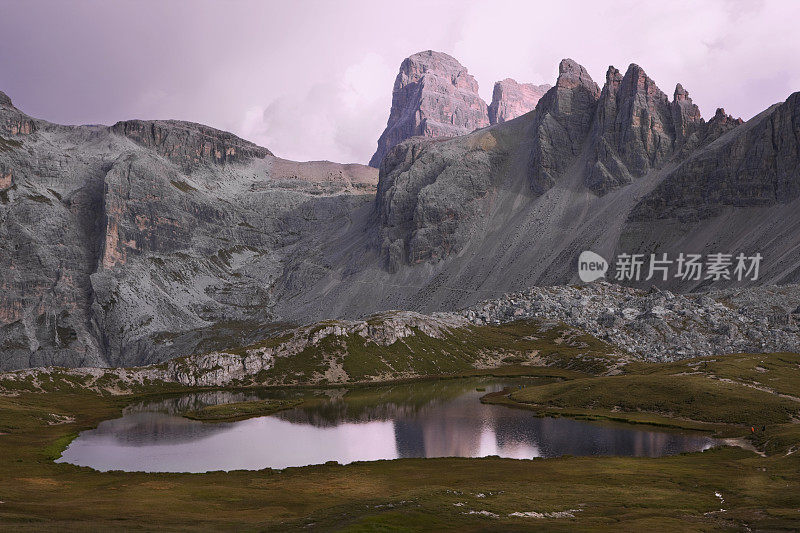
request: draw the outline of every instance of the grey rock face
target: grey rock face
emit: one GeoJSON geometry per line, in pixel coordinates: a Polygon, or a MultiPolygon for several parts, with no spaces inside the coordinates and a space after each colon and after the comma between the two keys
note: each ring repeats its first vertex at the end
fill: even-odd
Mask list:
{"type": "MultiPolygon", "coordinates": [[[[744,291],[721,291],[684,295],[658,290],[644,291],[601,282],[583,287],[566,286],[533,288],[479,303],[456,313],[436,313],[429,315],[404,311],[392,311],[358,320],[332,320],[283,331],[280,336],[231,351],[216,350],[171,360],[156,366],[117,369],[79,368],[69,370],[49,368],[32,369],[0,374],[0,382],[21,382],[37,390],[52,379],[77,378],[89,388],[97,390],[127,390],[143,383],[160,381],[207,387],[297,384],[297,370],[279,370],[283,359],[304,356],[303,384],[329,384],[419,377],[418,370],[387,365],[381,359],[382,347],[402,347],[434,340],[442,347],[440,355],[468,350],[476,333],[473,327],[531,319],[544,326],[565,323],[572,334],[588,333],[611,344],[607,352],[601,356],[612,369],[631,360],[672,361],[695,357],[746,352],[764,353],[800,351],[800,318],[789,311],[800,301],[800,285],[758,287],[744,291]],[[376,372],[360,376],[350,375],[343,364],[348,344],[353,341],[363,349],[372,350],[376,372]]],[[[496,353],[475,353],[471,364],[483,368],[499,365],[508,352],[501,350],[496,353]]],[[[540,364],[546,364],[547,358],[532,354],[540,364]]]]}
{"type": "MultiPolygon", "coordinates": [[[[696,136],[699,127],[703,122],[699,108],[693,104],[688,92],[678,83],[675,89],[671,105],[673,125],[676,137],[675,141],[677,150],[686,144],[697,145],[697,140],[696,136]]],[[[715,138],[720,135],[714,135],[715,138]]]]}
{"type": "Polygon", "coordinates": [[[268,150],[228,133],[198,124],[180,121],[149,121],[134,120],[120,122],[111,127],[112,132],[128,137],[143,146],[154,149],[158,154],[167,158],[188,173],[204,160],[218,164],[246,161],[253,158],[261,158],[273,154],[268,150]]]}
{"type": "MultiPolygon", "coordinates": [[[[382,253],[391,271],[396,271],[401,263],[416,263],[440,259],[461,249],[469,237],[470,225],[464,221],[480,219],[485,206],[486,197],[497,170],[493,164],[493,153],[479,149],[461,154],[460,144],[438,139],[419,143],[401,143],[390,152],[384,167],[393,169],[381,179],[376,201],[376,212],[380,222],[379,235],[382,253]]],[[[490,133],[484,142],[494,143],[490,133]]]]}
{"type": "Polygon", "coordinates": [[[5,98],[0,98],[0,128],[0,134],[8,136],[22,136],[29,135],[36,132],[37,126],[37,122],[18,110],[12,105],[11,101],[4,93],[0,93],[5,98]]]}
{"type": "Polygon", "coordinates": [[[646,197],[631,215],[631,220],[640,221],[663,219],[675,219],[687,221],[706,219],[720,214],[725,207],[769,206],[788,202],[800,196],[800,93],[794,93],[783,103],[772,107],[742,126],[740,121],[726,115],[722,109],[718,109],[715,117],[705,126],[708,131],[721,136],[713,143],[691,155],[652,192],[646,197]],[[732,128],[738,135],[723,135],[732,128]]]}
{"type": "Polygon", "coordinates": [[[528,168],[530,179],[530,187],[535,194],[541,194],[553,186],[581,150],[590,128],[595,106],[600,90],[591,78],[585,68],[570,59],[563,59],[559,66],[559,76],[555,86],[544,95],[538,104],[531,133],[534,139],[534,144],[529,159],[528,168]]]}
{"type": "Polygon", "coordinates": [[[791,310],[800,299],[800,286],[762,287],[744,291],[718,291],[702,294],[681,295],[659,290],[644,291],[601,282],[583,287],[541,287],[505,295],[499,299],[483,302],[463,312],[470,321],[477,324],[503,323],[524,318],[543,318],[561,321],[607,341],[643,359],[653,361],[668,361],[693,357],[746,352],[800,352],[800,322],[791,316],[791,310]]]}
{"type": "Polygon", "coordinates": [[[741,118],[734,119],[731,115],[726,114],[724,108],[718,108],[715,113],[714,117],[710,120],[701,131],[709,142],[719,137],[740,125],[744,123],[741,118]]]}
{"type": "MultiPolygon", "coordinates": [[[[576,279],[575,261],[581,250],[595,250],[611,260],[617,253],[681,253],[761,253],[766,258],[758,282],[800,282],[800,257],[797,252],[798,204],[798,94],[743,124],[720,111],[705,123],[683,87],[677,87],[671,103],[638,66],[632,66],[625,77],[611,67],[602,94],[580,66],[565,59],[558,81],[529,115],[454,139],[440,142],[410,139],[386,158],[375,207],[381,216],[377,244],[386,262],[405,277],[421,258],[431,278],[437,279],[438,295],[423,300],[435,310],[438,301],[465,302],[483,290],[563,283],[576,279]],[[437,212],[430,199],[439,197],[445,206],[451,193],[461,207],[448,214],[446,227],[423,214],[437,212]],[[445,243],[415,237],[428,234],[460,236],[445,243]],[[489,166],[464,168],[466,159],[487,161],[489,166]],[[473,287],[473,294],[459,296],[455,287],[473,287]],[[604,169],[600,175],[591,173],[598,165],[604,169]]],[[[713,281],[669,279],[664,286],[681,291],[708,287],[713,281]]],[[[734,283],[724,280],[712,286],[729,286],[734,283]]]]}
{"type": "Polygon", "coordinates": [[[490,124],[495,124],[504,122],[520,116],[533,110],[540,99],[551,88],[549,84],[536,85],[532,84],[521,84],[510,78],[495,83],[493,91],[493,97],[488,109],[488,113],[490,124]]]}
{"type": "Polygon", "coordinates": [[[415,54],[404,60],[394,84],[391,110],[386,129],[379,138],[377,150],[371,159],[369,165],[377,168],[389,150],[398,143],[413,136],[438,137],[451,137],[465,134],[489,124],[486,103],[478,96],[478,83],[457,60],[446,54],[429,50],[415,54]]]}
{"type": "Polygon", "coordinates": [[[293,273],[290,259],[298,248],[305,251],[303,260],[310,260],[324,235],[318,226],[341,228],[351,211],[372,201],[378,173],[369,167],[322,162],[296,163],[276,158],[266,150],[225,132],[194,124],[170,121],[121,123],[114,126],[63,127],[30,118],[11,106],[0,108],[0,362],[2,368],[50,365],[95,366],[142,364],[231,343],[231,339],[263,337],[274,320],[272,291],[285,285],[293,273]]]}
{"type": "Polygon", "coordinates": [[[609,67],[604,88],[600,96],[592,134],[592,156],[587,163],[586,185],[598,194],[603,194],[618,186],[629,183],[634,179],[642,176],[652,168],[660,166],[673,152],[675,136],[672,114],[673,110],[667,97],[644,72],[639,66],[632,64],[623,77],[614,67],[609,67]]]}
{"type": "MultiPolygon", "coordinates": [[[[284,331],[280,340],[257,343],[232,353],[225,351],[213,351],[171,360],[161,365],[109,370],[91,367],[68,370],[44,368],[0,374],[2,380],[25,381],[37,388],[45,377],[54,372],[80,378],[87,388],[100,390],[112,383],[114,388],[124,389],[147,382],[160,381],[191,386],[223,386],[296,384],[297,377],[294,372],[270,372],[281,359],[293,357],[305,351],[329,351],[331,346],[346,346],[348,340],[355,337],[365,345],[387,346],[415,337],[441,340],[470,326],[470,322],[461,315],[440,313],[431,315],[400,311],[371,316],[368,320],[346,321],[330,321],[284,331]]],[[[311,369],[302,384],[326,383],[346,383],[355,381],[345,370],[341,362],[341,354],[327,352],[320,363],[311,369]]],[[[420,377],[414,369],[395,369],[388,365],[386,376],[372,376],[368,381],[420,377]]]]}
{"type": "Polygon", "coordinates": [[[11,99],[4,92],[0,91],[0,105],[11,107],[13,105],[11,99]]]}

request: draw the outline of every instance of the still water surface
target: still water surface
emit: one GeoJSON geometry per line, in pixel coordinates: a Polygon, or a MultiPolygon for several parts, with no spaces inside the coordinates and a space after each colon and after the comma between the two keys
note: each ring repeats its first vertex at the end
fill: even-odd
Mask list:
{"type": "Polygon", "coordinates": [[[345,389],[310,392],[231,393],[223,392],[201,393],[129,407],[121,418],[102,422],[96,429],[81,432],[58,460],[103,471],[112,470],[160,472],[202,472],[218,470],[281,468],[336,461],[340,463],[414,457],[479,457],[491,455],[514,458],[603,455],[655,457],[689,451],[704,450],[716,444],[716,440],[702,434],[665,431],[619,424],[602,424],[552,417],[538,418],[528,411],[479,403],[480,395],[523,382],[456,380],[369,388],[348,393],[345,389]],[[281,412],[274,415],[227,423],[205,423],[182,418],[179,413],[207,405],[277,396],[316,395],[310,405],[281,412]]]}

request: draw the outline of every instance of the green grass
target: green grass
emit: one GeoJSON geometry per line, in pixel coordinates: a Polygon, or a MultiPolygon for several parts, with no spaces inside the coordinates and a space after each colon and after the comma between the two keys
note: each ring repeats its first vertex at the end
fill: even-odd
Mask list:
{"type": "Polygon", "coordinates": [[[187,412],[183,416],[195,420],[220,422],[218,421],[231,421],[240,420],[253,417],[270,415],[282,410],[293,408],[302,404],[302,400],[285,400],[274,399],[270,400],[262,400],[243,402],[239,402],[206,406],[198,410],[187,412]]]}
{"type": "MultiPolygon", "coordinates": [[[[0,440],[0,528],[17,531],[134,529],[175,531],[194,530],[294,530],[311,526],[317,530],[373,531],[378,530],[496,531],[535,528],[557,531],[590,530],[705,530],[732,529],[791,530],[800,527],[800,459],[795,454],[763,458],[737,448],[723,448],[656,459],[598,457],[518,460],[494,458],[474,459],[413,459],[271,470],[189,474],[103,473],[50,460],[79,431],[96,425],[99,421],[119,416],[123,405],[142,398],[101,396],[85,393],[24,394],[0,398],[0,426],[10,428],[0,440]],[[575,509],[574,518],[510,518],[513,512],[555,512],[575,509]],[[46,420],[51,413],[74,416],[73,424],[48,425],[46,420]],[[498,518],[470,515],[468,511],[488,511],[498,518]],[[718,491],[725,497],[722,506],[714,494],[718,491]]],[[[351,391],[356,395],[372,394],[368,387],[351,391]]]]}
{"type": "Polygon", "coordinates": [[[0,152],[9,151],[22,147],[22,142],[12,139],[6,139],[0,136],[0,152]]]}
{"type": "Polygon", "coordinates": [[[627,372],[638,373],[681,374],[692,372],[769,388],[784,394],[800,396],[800,354],[786,353],[777,353],[773,354],[736,354],[719,357],[712,356],[664,364],[659,366],[646,363],[634,363],[627,366],[627,372]]]}
{"type": "MultiPolygon", "coordinates": [[[[322,384],[352,384],[480,375],[545,377],[572,379],[604,372],[620,363],[610,346],[563,324],[532,321],[521,321],[497,326],[472,326],[455,328],[436,338],[417,330],[389,345],[372,342],[357,334],[343,336],[329,335],[309,344],[296,354],[276,356],[270,368],[230,384],[238,387],[291,386],[322,384]]],[[[296,337],[316,335],[320,329],[337,323],[322,323],[308,329],[292,330],[288,324],[273,324],[269,329],[256,322],[220,322],[203,332],[163,333],[155,336],[155,342],[195,342],[198,353],[209,350],[218,351],[245,358],[250,352],[264,348],[275,348],[296,337]],[[236,338],[266,336],[272,336],[246,346],[229,347],[236,338]]],[[[58,390],[61,382],[67,388],[74,388],[68,371],[55,370],[42,378],[40,386],[25,380],[0,379],[0,390],[58,390]]],[[[135,385],[132,389],[111,372],[92,385],[98,388],[131,390],[135,392],[147,392],[151,387],[135,385]]],[[[201,372],[212,372],[216,369],[200,369],[193,365],[189,355],[172,360],[178,369],[199,378],[201,372]]],[[[63,340],[66,344],[73,339],[69,330],[63,330],[63,340]]],[[[166,362],[152,366],[164,371],[166,362]]]]}
{"type": "Polygon", "coordinates": [[[693,359],[659,364],[639,362],[626,365],[621,375],[585,377],[517,390],[489,394],[481,398],[483,402],[529,409],[541,416],[551,415],[593,420],[604,420],[711,431],[718,437],[744,437],[769,455],[793,455],[800,447],[800,402],[794,387],[800,374],[800,354],[741,354],[693,359]],[[750,427],[757,429],[751,434],[750,427]]]}
{"type": "Polygon", "coordinates": [[[170,183],[176,188],[183,192],[188,193],[193,192],[198,190],[188,183],[184,181],[172,180],[170,183]]]}
{"type": "MultiPolygon", "coordinates": [[[[617,358],[611,354],[613,348],[607,344],[564,325],[525,320],[497,326],[473,326],[455,329],[441,338],[432,337],[418,331],[389,345],[382,345],[368,341],[356,333],[346,336],[328,336],[290,357],[276,357],[273,367],[257,376],[255,382],[294,384],[308,383],[327,374],[349,383],[405,379],[422,376],[466,375],[481,367],[501,367],[530,368],[533,376],[547,374],[554,377],[578,377],[604,372],[617,363],[617,358]]],[[[249,350],[267,346],[276,346],[290,338],[283,336],[227,352],[243,356],[249,350]]],[[[329,324],[322,323],[308,333],[312,335],[329,324]]]]}
{"type": "Polygon", "coordinates": [[[624,411],[643,411],[676,418],[728,424],[753,425],[788,423],[800,410],[800,403],[765,392],[736,384],[722,382],[702,376],[646,375],[620,375],[616,376],[580,379],[538,387],[531,387],[511,394],[511,399],[517,402],[562,408],[572,407],[624,411]]]}

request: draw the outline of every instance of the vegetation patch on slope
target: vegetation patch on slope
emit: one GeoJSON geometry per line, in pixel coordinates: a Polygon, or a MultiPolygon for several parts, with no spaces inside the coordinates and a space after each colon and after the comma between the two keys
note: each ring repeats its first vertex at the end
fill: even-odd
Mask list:
{"type": "Polygon", "coordinates": [[[722,382],[699,375],[617,375],[619,376],[589,378],[525,389],[511,394],[511,399],[520,402],[560,408],[575,407],[621,411],[645,411],[677,418],[731,424],[754,425],[788,423],[800,410],[800,404],[778,396],[737,384],[722,382]]]}
{"type": "Polygon", "coordinates": [[[6,139],[0,136],[0,152],[6,151],[10,151],[16,148],[20,148],[22,146],[22,142],[12,139],[6,139]]]}
{"type": "Polygon", "coordinates": [[[793,454],[800,444],[800,400],[794,387],[800,377],[800,354],[736,354],[728,356],[695,359],[672,363],[629,363],[620,375],[587,377],[487,395],[483,398],[484,402],[532,409],[541,414],[553,414],[581,418],[613,420],[716,431],[717,436],[746,436],[758,447],[768,453],[793,454]]]}
{"type": "MultiPolygon", "coordinates": [[[[415,327],[412,334],[401,338],[390,344],[382,344],[356,333],[323,336],[318,342],[309,343],[297,353],[288,357],[276,357],[273,366],[259,375],[256,382],[281,382],[285,384],[317,383],[354,383],[429,376],[464,375],[478,369],[497,368],[515,366],[523,373],[522,368],[538,368],[532,375],[542,375],[542,368],[551,368],[550,375],[572,377],[606,372],[619,363],[619,358],[612,346],[580,331],[562,324],[531,320],[527,320],[498,325],[455,327],[438,337],[426,334],[415,327]]],[[[242,349],[239,353],[261,348],[263,343],[242,349]]],[[[308,332],[309,338],[327,324],[308,332]]]]}

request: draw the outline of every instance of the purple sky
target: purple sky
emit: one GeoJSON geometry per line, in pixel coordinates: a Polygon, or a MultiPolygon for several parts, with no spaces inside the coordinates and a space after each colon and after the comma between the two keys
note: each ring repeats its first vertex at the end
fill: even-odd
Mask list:
{"type": "Polygon", "coordinates": [[[585,66],[600,85],[610,63],[623,71],[631,61],[640,64],[669,96],[680,81],[708,119],[718,106],[746,119],[800,89],[800,1],[721,0],[653,2],[628,1],[582,2],[375,1],[138,1],[0,0],[0,88],[26,113],[58,123],[112,123],[125,118],[179,118],[226,129],[268,147],[280,156],[299,160],[320,159],[367,163],[388,116],[393,81],[402,58],[422,50],[433,49],[453,54],[478,80],[483,98],[490,100],[493,82],[510,76],[521,82],[554,83],[559,59],[569,56],[585,66]]]}

